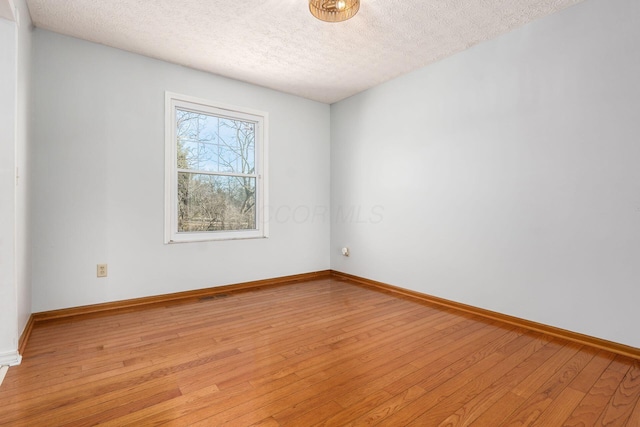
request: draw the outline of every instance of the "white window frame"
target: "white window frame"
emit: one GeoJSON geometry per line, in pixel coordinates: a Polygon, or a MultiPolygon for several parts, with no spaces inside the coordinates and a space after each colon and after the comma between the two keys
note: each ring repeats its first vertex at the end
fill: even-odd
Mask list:
{"type": "Polygon", "coordinates": [[[222,240],[268,238],[268,224],[265,210],[268,198],[267,163],[268,143],[268,113],[256,110],[224,104],[190,96],[165,91],[165,225],[164,240],[165,244],[222,240]],[[246,230],[234,230],[195,232],[178,232],[178,186],[176,109],[178,107],[207,114],[255,123],[256,213],[256,229],[246,230]]]}

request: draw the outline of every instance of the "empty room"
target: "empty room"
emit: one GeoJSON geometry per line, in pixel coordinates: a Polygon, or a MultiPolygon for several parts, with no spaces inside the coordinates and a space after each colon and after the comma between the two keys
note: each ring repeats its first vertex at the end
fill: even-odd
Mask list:
{"type": "Polygon", "coordinates": [[[640,1],[636,0],[190,0],[184,1],[0,0],[0,426],[538,426],[640,426],[640,1]]]}

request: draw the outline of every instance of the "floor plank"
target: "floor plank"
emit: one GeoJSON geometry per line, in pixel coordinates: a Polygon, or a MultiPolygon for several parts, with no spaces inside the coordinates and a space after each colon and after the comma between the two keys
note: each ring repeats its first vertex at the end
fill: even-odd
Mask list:
{"type": "Polygon", "coordinates": [[[591,426],[595,424],[600,415],[604,410],[610,399],[628,371],[633,362],[623,357],[616,357],[609,365],[583,399],[564,423],[564,425],[573,427],[586,426],[591,426]]]}
{"type": "Polygon", "coordinates": [[[597,425],[610,426],[624,426],[633,411],[640,392],[640,362],[635,361],[621,382],[607,405],[597,421],[597,425]]]}
{"type": "Polygon", "coordinates": [[[640,426],[640,362],[634,360],[457,311],[394,296],[336,279],[322,279],[179,303],[173,303],[113,314],[53,321],[35,325],[20,366],[10,368],[0,389],[0,426],[137,426],[144,425],[261,426],[343,426],[374,425],[397,426],[605,425],[640,426]]]}

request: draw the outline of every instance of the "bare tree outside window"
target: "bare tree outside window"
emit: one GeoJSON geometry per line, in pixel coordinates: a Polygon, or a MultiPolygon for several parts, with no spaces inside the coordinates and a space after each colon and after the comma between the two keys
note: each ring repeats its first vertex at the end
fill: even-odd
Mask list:
{"type": "Polygon", "coordinates": [[[203,99],[169,92],[165,92],[165,219],[164,240],[167,244],[218,240],[268,238],[268,219],[264,212],[268,201],[268,112],[222,104],[203,99]]]}
{"type": "Polygon", "coordinates": [[[198,232],[232,230],[249,230],[256,229],[256,123],[218,116],[182,109],[176,109],[176,130],[178,185],[177,193],[178,203],[178,232],[198,232]]]}

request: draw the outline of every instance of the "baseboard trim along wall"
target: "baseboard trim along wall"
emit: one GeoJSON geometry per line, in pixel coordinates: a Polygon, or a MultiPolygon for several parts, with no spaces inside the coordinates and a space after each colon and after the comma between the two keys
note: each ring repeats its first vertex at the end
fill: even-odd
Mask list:
{"type": "Polygon", "coordinates": [[[336,271],[332,271],[332,277],[340,279],[350,283],[362,285],[396,295],[407,297],[413,300],[450,308],[494,320],[557,337],[581,344],[605,350],[636,359],[640,359],[640,348],[630,346],[551,326],[492,311],[433,296],[349,274],[336,271]]]}
{"type": "Polygon", "coordinates": [[[324,270],[314,272],[209,288],[155,296],[42,312],[32,314],[19,341],[19,353],[23,354],[33,327],[37,323],[105,315],[126,311],[133,311],[168,303],[184,302],[218,294],[238,292],[325,278],[332,278],[367,287],[394,295],[409,298],[415,301],[454,309],[523,328],[561,338],[581,344],[605,350],[636,359],[640,359],[640,348],[633,347],[527,320],[433,296],[334,270],[324,270]]]}
{"type": "Polygon", "coordinates": [[[27,343],[33,329],[34,323],[34,316],[35,315],[31,314],[25,327],[19,339],[18,346],[18,353],[23,354],[25,350],[27,343]]]}
{"type": "Polygon", "coordinates": [[[0,353],[0,366],[15,366],[20,364],[22,359],[21,355],[16,351],[10,351],[12,352],[0,353]]]}
{"type": "Polygon", "coordinates": [[[32,314],[34,323],[56,320],[66,320],[70,318],[92,316],[104,313],[110,313],[135,310],[141,308],[174,302],[184,302],[218,294],[251,290],[323,278],[329,278],[331,274],[330,270],[319,271],[247,282],[168,294],[124,300],[42,312],[32,314]]]}
{"type": "Polygon", "coordinates": [[[251,290],[331,277],[331,270],[320,271],[240,283],[168,294],[117,301],[41,312],[32,313],[19,340],[18,353],[23,355],[32,331],[35,324],[56,321],[67,321],[75,319],[108,315],[120,312],[141,310],[147,308],[168,303],[177,303],[194,301],[200,298],[218,295],[251,290]]]}

